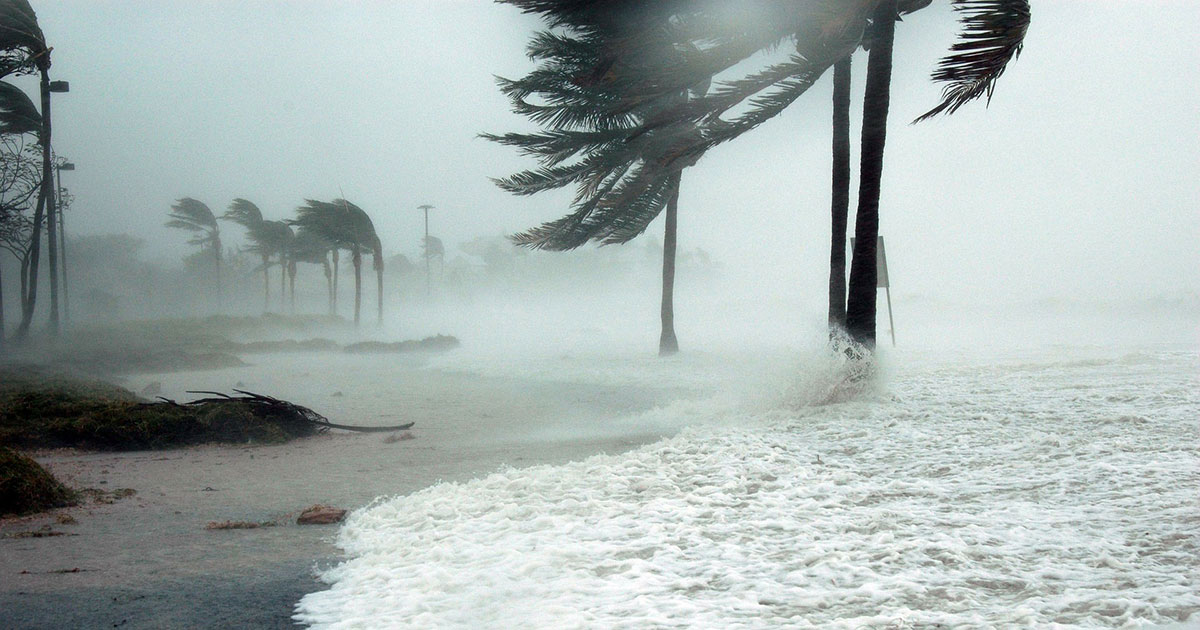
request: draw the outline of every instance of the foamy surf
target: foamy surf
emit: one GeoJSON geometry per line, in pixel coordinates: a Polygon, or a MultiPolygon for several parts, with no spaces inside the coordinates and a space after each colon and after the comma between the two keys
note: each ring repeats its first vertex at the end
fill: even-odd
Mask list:
{"type": "Polygon", "coordinates": [[[702,425],[632,452],[555,466],[505,470],[465,484],[445,484],[377,503],[352,515],[337,540],[350,560],[322,574],[330,589],[308,595],[298,604],[296,620],[321,628],[1047,628],[1154,627],[1200,622],[1200,465],[1198,363],[1194,352],[1146,352],[1139,355],[1070,361],[1058,356],[1004,366],[944,365],[893,375],[885,394],[862,400],[812,406],[813,394],[829,390],[829,380],[797,386],[771,403],[677,407],[702,425]]]}

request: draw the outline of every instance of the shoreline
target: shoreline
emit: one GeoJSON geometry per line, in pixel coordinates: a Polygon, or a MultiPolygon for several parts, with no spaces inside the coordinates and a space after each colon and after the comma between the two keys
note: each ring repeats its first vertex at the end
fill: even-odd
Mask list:
{"type": "MultiPolygon", "coordinates": [[[[302,596],[325,586],[315,578],[314,567],[330,568],[342,558],[332,543],[337,526],[296,526],[298,512],[315,503],[355,510],[379,497],[408,494],[440,482],[462,482],[511,466],[567,463],[602,452],[619,453],[663,437],[667,432],[581,426],[650,409],[674,398],[677,391],[490,377],[430,370],[380,357],[380,370],[332,369],[315,393],[312,379],[296,378],[311,367],[294,357],[270,356],[259,365],[227,370],[148,375],[141,380],[162,379],[165,394],[187,388],[223,388],[228,379],[279,381],[275,394],[308,405],[319,394],[334,408],[331,417],[384,425],[401,415],[416,422],[412,440],[385,441],[385,435],[333,433],[276,445],[210,445],[158,451],[94,452],[63,450],[33,452],[35,459],[72,488],[133,489],[137,493],[110,503],[93,503],[0,522],[0,535],[49,527],[65,536],[0,539],[0,624],[7,628],[115,627],[142,628],[294,627],[292,610],[302,596]],[[249,530],[205,531],[208,521],[278,521],[280,525],[249,530]],[[358,392],[386,391],[390,399],[409,401],[401,410],[388,400],[363,400],[358,392]],[[70,514],[75,523],[56,523],[56,514],[70,514]]],[[[347,357],[346,368],[363,358],[347,357]]]]}

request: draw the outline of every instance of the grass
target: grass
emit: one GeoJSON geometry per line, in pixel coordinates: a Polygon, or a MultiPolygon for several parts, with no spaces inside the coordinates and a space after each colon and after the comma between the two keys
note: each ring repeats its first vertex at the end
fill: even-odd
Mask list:
{"type": "Polygon", "coordinates": [[[125,389],[99,381],[23,366],[0,368],[0,445],[21,448],[75,447],[98,450],[135,450],[178,447],[206,443],[279,443],[314,434],[318,428],[306,421],[282,414],[268,413],[241,401],[223,401],[197,406],[144,401],[125,389]]]}
{"type": "Polygon", "coordinates": [[[77,494],[55,479],[34,460],[11,449],[0,446],[0,515],[21,515],[74,504],[77,500],[77,494]]]}

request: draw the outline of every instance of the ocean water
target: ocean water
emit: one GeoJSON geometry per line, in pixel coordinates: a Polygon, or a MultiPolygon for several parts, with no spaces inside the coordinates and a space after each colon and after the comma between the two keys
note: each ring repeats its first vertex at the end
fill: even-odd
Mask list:
{"type": "Polygon", "coordinates": [[[872,378],[848,381],[846,365],[823,354],[734,356],[695,354],[671,361],[621,359],[602,355],[499,359],[464,352],[440,358],[429,369],[615,383],[653,382],[678,387],[678,401],[633,416],[596,419],[597,425],[679,427],[675,436],[619,455],[600,455],[566,465],[507,469],[466,483],[437,485],[407,496],[384,498],[352,514],[337,536],[348,560],[322,573],[328,588],[304,597],[295,618],[316,628],[891,628],[1200,628],[1200,358],[1192,345],[1148,344],[1118,349],[1056,346],[975,357],[943,352],[890,353],[872,378]]]}

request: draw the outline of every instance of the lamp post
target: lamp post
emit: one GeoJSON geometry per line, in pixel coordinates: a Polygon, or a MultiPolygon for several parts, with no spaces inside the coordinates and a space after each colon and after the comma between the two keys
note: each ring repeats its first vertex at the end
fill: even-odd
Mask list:
{"type": "Polygon", "coordinates": [[[427,296],[431,295],[431,276],[430,267],[429,244],[429,210],[435,207],[426,203],[417,207],[424,212],[424,230],[423,253],[426,265],[427,296]]]}
{"type": "Polygon", "coordinates": [[[52,334],[58,334],[59,328],[58,285],[58,247],[59,243],[57,211],[58,207],[53,182],[49,181],[51,177],[51,93],[69,93],[69,83],[65,81],[49,81],[47,74],[43,69],[41,86],[43,111],[43,173],[47,219],[48,255],[50,265],[50,285],[51,293],[50,316],[50,327],[52,334]]]}
{"type": "Polygon", "coordinates": [[[61,183],[61,171],[75,171],[75,165],[71,162],[63,162],[56,166],[57,184],[58,219],[59,225],[58,236],[60,243],[59,249],[62,267],[63,299],[63,318],[64,324],[69,325],[70,321],[69,308],[68,276],[67,259],[65,244],[65,217],[63,201],[66,192],[61,183]]]}

